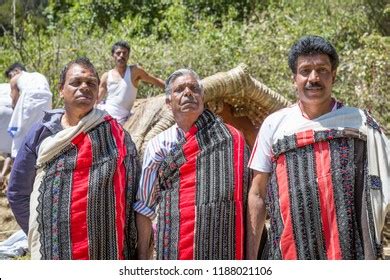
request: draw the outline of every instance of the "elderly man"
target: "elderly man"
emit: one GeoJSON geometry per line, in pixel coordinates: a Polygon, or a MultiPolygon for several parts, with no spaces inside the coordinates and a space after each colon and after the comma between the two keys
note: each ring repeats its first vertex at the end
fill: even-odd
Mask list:
{"type": "Polygon", "coordinates": [[[123,259],[132,258],[135,254],[135,241],[136,237],[134,212],[131,207],[137,188],[137,167],[135,146],[130,137],[114,119],[103,111],[94,108],[98,92],[99,79],[96,70],[87,58],[80,58],[67,64],[61,74],[59,91],[64,103],[64,110],[60,109],[47,112],[42,122],[36,125],[30,130],[20,151],[17,156],[12,170],[8,194],[9,201],[16,218],[23,230],[28,234],[30,251],[32,259],[123,259]]]}
{"type": "Polygon", "coordinates": [[[339,61],[336,51],[330,43],[318,36],[305,36],[294,44],[289,53],[289,62],[299,100],[296,104],[272,114],[263,122],[250,160],[250,167],[255,170],[254,178],[248,197],[248,226],[247,253],[248,258],[255,258],[265,217],[266,205],[270,218],[269,259],[375,259],[381,256],[381,235],[387,210],[389,206],[390,188],[389,174],[390,170],[389,143],[381,128],[367,112],[356,108],[344,106],[332,97],[332,87],[335,81],[337,68],[339,61]]]}
{"type": "Polygon", "coordinates": [[[42,74],[35,72],[26,72],[26,68],[21,63],[14,63],[5,71],[5,75],[10,81],[13,112],[11,119],[8,126],[8,131],[12,137],[12,157],[15,158],[27,133],[31,126],[42,119],[45,110],[50,110],[52,105],[52,95],[46,78],[42,74]]]}
{"type": "Polygon", "coordinates": [[[158,259],[242,259],[244,255],[244,218],[247,193],[250,177],[249,169],[246,168],[249,157],[247,146],[241,133],[234,128],[225,124],[211,112],[204,109],[204,92],[198,76],[193,70],[181,69],[173,73],[166,81],[166,101],[173,113],[176,124],[149,141],[145,153],[140,184],[134,209],[137,213],[138,247],[139,258],[149,258],[148,252],[151,229],[151,221],[157,216],[156,250],[158,259]]]}
{"type": "Polygon", "coordinates": [[[137,96],[138,86],[141,81],[148,83],[161,88],[164,88],[164,81],[151,75],[138,65],[127,65],[130,54],[130,47],[128,43],[124,41],[118,41],[112,46],[111,53],[115,63],[115,68],[103,74],[100,85],[98,102],[99,102],[106,98],[103,104],[98,105],[100,108],[105,110],[121,124],[122,124],[128,119],[132,107],[137,96]]]}

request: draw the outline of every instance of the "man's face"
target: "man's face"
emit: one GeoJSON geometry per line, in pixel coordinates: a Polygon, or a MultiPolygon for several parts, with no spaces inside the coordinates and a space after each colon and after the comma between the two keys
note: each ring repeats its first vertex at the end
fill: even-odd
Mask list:
{"type": "Polygon", "coordinates": [[[19,68],[15,68],[15,69],[11,71],[8,75],[8,77],[10,80],[15,76],[21,73],[23,71],[19,68]]]}
{"type": "Polygon", "coordinates": [[[201,88],[196,79],[191,75],[184,75],[179,77],[174,80],[172,86],[172,90],[168,104],[171,108],[174,114],[194,114],[199,115],[203,112],[204,108],[204,96],[201,88]]]}
{"type": "Polygon", "coordinates": [[[114,59],[116,65],[126,65],[129,58],[129,52],[126,48],[118,47],[118,49],[117,47],[112,55],[114,59]]]}
{"type": "Polygon", "coordinates": [[[336,75],[336,70],[333,70],[328,56],[324,54],[319,54],[315,55],[299,56],[297,62],[297,72],[294,76],[294,85],[297,90],[299,99],[305,103],[318,104],[331,99],[331,94],[332,88],[336,75]]]}
{"type": "Polygon", "coordinates": [[[73,64],[69,69],[66,74],[64,86],[60,90],[60,97],[64,99],[64,105],[67,110],[77,110],[77,112],[81,114],[85,114],[89,112],[93,107],[96,101],[98,93],[98,80],[93,71],[81,65],[77,64],[73,64]]]}

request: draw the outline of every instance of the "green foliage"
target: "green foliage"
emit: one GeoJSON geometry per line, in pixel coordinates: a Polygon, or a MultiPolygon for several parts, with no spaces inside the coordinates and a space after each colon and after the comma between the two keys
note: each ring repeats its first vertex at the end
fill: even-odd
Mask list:
{"type": "Polygon", "coordinates": [[[42,15],[43,11],[48,4],[48,0],[5,0],[0,2],[0,36],[4,35],[8,31],[10,31],[25,19],[30,16],[30,21],[33,21],[36,28],[43,28],[46,23],[46,19],[42,15]],[[15,2],[15,10],[12,8],[15,2]],[[13,21],[15,15],[15,23],[13,21]]]}
{"type": "MultiPolygon", "coordinates": [[[[300,0],[294,1],[280,0],[244,1],[222,0],[213,1],[207,0],[132,0],[86,0],[82,1],[68,0],[52,0],[41,15],[47,28],[39,28],[33,16],[29,14],[18,26],[16,43],[9,28],[0,39],[0,63],[2,70],[16,60],[22,61],[31,70],[40,71],[48,77],[54,93],[61,68],[70,60],[82,55],[88,56],[101,74],[113,67],[110,52],[111,45],[120,39],[128,40],[132,47],[131,62],[141,64],[146,70],[164,79],[173,71],[181,67],[191,67],[202,76],[208,76],[220,71],[226,71],[242,62],[248,65],[253,76],[292,101],[296,98],[287,64],[287,56],[290,46],[301,36],[311,34],[323,36],[332,42],[338,51],[341,59],[334,94],[348,105],[371,109],[375,117],[390,131],[390,111],[388,74],[390,70],[390,46],[388,25],[390,6],[383,0],[346,0],[316,1],[300,0]]],[[[162,93],[157,88],[142,86],[139,92],[140,96],[148,96],[162,93]]],[[[61,101],[56,97],[54,104],[59,107],[61,101]]]]}

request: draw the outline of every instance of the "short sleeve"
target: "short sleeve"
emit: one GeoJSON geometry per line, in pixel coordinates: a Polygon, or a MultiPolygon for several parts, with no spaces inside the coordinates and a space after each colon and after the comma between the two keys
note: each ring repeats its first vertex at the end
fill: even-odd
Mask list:
{"type": "Polygon", "coordinates": [[[251,169],[262,172],[270,173],[272,170],[272,160],[271,162],[272,154],[271,150],[272,144],[272,126],[270,120],[270,118],[266,118],[263,123],[261,127],[257,136],[251,156],[248,164],[251,169]]]}

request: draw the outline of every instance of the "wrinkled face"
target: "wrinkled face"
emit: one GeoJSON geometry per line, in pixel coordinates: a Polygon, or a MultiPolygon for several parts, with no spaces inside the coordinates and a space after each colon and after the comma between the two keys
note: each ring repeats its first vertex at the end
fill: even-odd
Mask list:
{"type": "Polygon", "coordinates": [[[65,82],[63,86],[60,90],[60,97],[64,99],[64,105],[66,111],[76,111],[80,114],[86,114],[91,111],[96,101],[98,93],[98,80],[93,71],[81,65],[77,64],[73,64],[69,69],[66,74],[65,82]]]}
{"type": "Polygon", "coordinates": [[[300,100],[307,103],[317,104],[331,99],[331,94],[332,88],[336,75],[336,69],[333,70],[328,56],[323,54],[318,54],[316,55],[299,56],[297,62],[297,72],[294,76],[294,86],[296,87],[298,94],[300,100]]]}
{"type": "Polygon", "coordinates": [[[117,47],[112,55],[114,59],[116,65],[126,65],[129,58],[129,52],[126,48],[118,47],[118,49],[117,47]]]}
{"type": "Polygon", "coordinates": [[[174,80],[172,86],[172,91],[168,103],[172,110],[173,114],[194,114],[199,115],[203,112],[204,108],[204,97],[203,92],[200,86],[195,78],[191,75],[184,75],[179,77],[174,80]]]}

